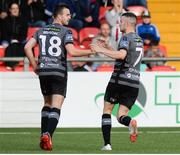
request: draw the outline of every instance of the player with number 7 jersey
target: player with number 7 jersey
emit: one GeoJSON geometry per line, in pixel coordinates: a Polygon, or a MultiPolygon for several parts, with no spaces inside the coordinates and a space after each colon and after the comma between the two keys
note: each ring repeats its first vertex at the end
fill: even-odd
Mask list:
{"type": "Polygon", "coordinates": [[[71,30],[63,25],[67,25],[71,17],[70,11],[67,5],[63,4],[60,4],[55,7],[53,15],[54,19],[53,23],[42,28],[35,33],[33,37],[29,40],[25,46],[25,52],[33,68],[35,73],[39,76],[41,91],[43,95],[44,99],[44,103],[43,107],[41,111],[41,128],[40,145],[41,149],[50,151],[52,148],[52,140],[53,134],[57,126],[60,116],[61,108],[63,103],[66,96],[67,80],[67,51],[73,56],[84,56],[89,55],[94,53],[90,50],[84,50],[76,49],[73,44],[73,38],[71,30]],[[39,44],[39,54],[38,61],[37,63],[33,54],[33,47],[37,45],[35,44],[39,44]]]}
{"type": "Polygon", "coordinates": [[[115,104],[119,104],[119,110],[118,108],[117,118],[118,122],[128,127],[130,132],[130,141],[135,142],[137,138],[137,124],[136,120],[132,119],[128,114],[135,102],[137,98],[139,89],[140,71],[140,66],[143,54],[143,43],[141,38],[136,34],[135,29],[137,21],[137,16],[132,13],[129,12],[122,14],[120,21],[120,30],[124,33],[118,45],[118,50],[116,51],[111,50],[101,47],[98,45],[92,44],[91,47],[95,52],[102,53],[114,59],[115,59],[115,63],[114,70],[111,77],[109,82],[106,88],[104,99],[104,105],[102,119],[102,129],[104,141],[104,145],[101,150],[112,150],[110,139],[111,123],[111,114],[115,104]]]}

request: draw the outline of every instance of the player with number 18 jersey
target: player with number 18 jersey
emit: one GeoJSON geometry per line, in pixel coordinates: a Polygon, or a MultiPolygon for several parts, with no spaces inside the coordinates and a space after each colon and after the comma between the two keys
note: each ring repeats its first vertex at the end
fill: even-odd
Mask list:
{"type": "Polygon", "coordinates": [[[34,37],[37,41],[39,43],[40,55],[39,53],[38,64],[38,69],[37,69],[39,77],[40,76],[55,75],[64,78],[68,77],[67,76],[67,61],[66,63],[67,52],[65,48],[65,45],[68,43],[72,43],[73,45],[73,39],[72,32],[66,27],[65,27],[62,25],[54,23],[54,24],[49,25],[40,30],[35,33],[34,37]]]}
{"type": "Polygon", "coordinates": [[[67,51],[65,47],[66,44],[72,43],[73,45],[73,38],[71,30],[70,30],[62,25],[55,23],[52,24],[47,26],[41,29],[35,33],[34,37],[39,45],[39,51],[40,51],[38,59],[38,64],[37,71],[39,76],[40,82],[41,90],[44,95],[58,94],[62,95],[66,98],[67,80],[67,51]]]}
{"type": "Polygon", "coordinates": [[[67,52],[73,56],[86,56],[94,53],[88,49],[77,49],[73,44],[73,39],[72,32],[64,25],[68,25],[71,18],[69,7],[65,4],[62,3],[55,6],[53,14],[53,23],[49,25],[38,30],[30,40],[26,43],[25,48],[25,52],[32,66],[34,71],[39,77],[41,91],[43,95],[44,99],[44,104],[41,111],[41,128],[40,145],[41,149],[50,151],[53,147],[52,140],[53,134],[56,128],[60,118],[61,110],[64,100],[66,96],[67,80],[67,52]],[[35,44],[39,44],[39,51],[38,64],[33,54],[33,48],[37,45],[35,44]]]}

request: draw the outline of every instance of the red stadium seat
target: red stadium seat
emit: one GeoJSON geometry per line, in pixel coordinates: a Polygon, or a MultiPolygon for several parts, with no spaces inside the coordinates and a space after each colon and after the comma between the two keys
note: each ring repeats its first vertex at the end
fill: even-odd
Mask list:
{"type": "Polygon", "coordinates": [[[99,10],[99,17],[98,17],[100,22],[101,20],[105,19],[105,15],[106,11],[111,9],[113,7],[111,6],[106,6],[108,7],[101,6],[99,10]]]}
{"type": "Polygon", "coordinates": [[[155,66],[150,69],[145,70],[147,71],[176,71],[176,68],[171,66],[155,66]]]}
{"type": "Polygon", "coordinates": [[[5,48],[1,46],[0,49],[0,57],[4,57],[5,53],[5,48]]]}
{"type": "Polygon", "coordinates": [[[75,47],[78,49],[85,49],[86,47],[82,45],[76,45],[75,47]]]}
{"type": "Polygon", "coordinates": [[[144,51],[145,51],[150,47],[148,45],[144,45],[144,51]]]}
{"type": "Polygon", "coordinates": [[[82,29],[81,29],[79,33],[79,40],[80,44],[84,45],[83,42],[83,41],[87,41],[85,40],[90,41],[91,41],[93,37],[94,38],[99,32],[99,28],[93,27],[86,27],[82,29]]]}
{"type": "Polygon", "coordinates": [[[79,40],[78,35],[78,33],[76,29],[70,27],[68,28],[72,31],[73,37],[73,39],[77,41],[79,40]]]}
{"type": "MultiPolygon", "coordinates": [[[[0,50],[0,57],[4,57],[5,53],[5,47],[4,49],[1,45],[0,50]]],[[[4,65],[4,62],[2,61],[0,61],[0,65],[4,65]]]]}
{"type": "Polygon", "coordinates": [[[14,70],[10,69],[9,69],[5,66],[0,66],[0,72],[12,72],[14,70]]]}
{"type": "Polygon", "coordinates": [[[18,63],[19,66],[24,66],[24,61],[19,61],[19,65],[18,63]]]}
{"type": "Polygon", "coordinates": [[[81,43],[81,47],[82,46],[87,49],[90,49],[90,46],[89,46],[91,43],[93,38],[88,38],[84,39],[81,43]]]}
{"type": "MultiPolygon", "coordinates": [[[[16,66],[14,69],[15,72],[23,72],[24,70],[24,66],[16,66]]],[[[29,71],[33,71],[33,69],[31,65],[29,68],[29,71]]]]}
{"type": "Polygon", "coordinates": [[[37,57],[39,56],[39,46],[35,46],[34,49],[34,56],[37,57]]]}
{"type": "Polygon", "coordinates": [[[33,36],[36,31],[40,29],[39,27],[28,27],[27,37],[27,41],[28,40],[33,36]]]}
{"type": "MultiPolygon", "coordinates": [[[[167,51],[166,46],[162,45],[159,45],[159,48],[163,53],[166,58],[168,54],[167,55],[167,51]]],[[[146,45],[144,45],[144,51],[147,51],[150,46],[146,45]]]]}
{"type": "Polygon", "coordinates": [[[113,71],[113,69],[114,67],[110,65],[102,65],[98,67],[97,70],[99,72],[109,72],[113,71]]]}
{"type": "Polygon", "coordinates": [[[146,9],[145,7],[141,6],[128,6],[127,9],[128,11],[133,13],[137,16],[141,16],[142,14],[146,9]]]}
{"type": "Polygon", "coordinates": [[[166,46],[162,45],[159,45],[159,49],[163,52],[164,56],[167,57],[167,51],[166,46]]]}
{"type": "Polygon", "coordinates": [[[137,16],[137,24],[139,24],[143,22],[142,19],[142,17],[141,16],[137,16]]]}

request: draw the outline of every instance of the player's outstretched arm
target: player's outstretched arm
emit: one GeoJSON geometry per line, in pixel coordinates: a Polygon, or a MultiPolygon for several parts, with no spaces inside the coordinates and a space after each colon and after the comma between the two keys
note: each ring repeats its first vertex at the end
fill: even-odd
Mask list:
{"type": "Polygon", "coordinates": [[[31,38],[26,44],[24,48],[25,52],[25,53],[31,64],[35,73],[36,73],[37,65],[35,58],[33,54],[33,49],[32,51],[33,48],[36,44],[36,40],[33,38],[31,38]]]}
{"type": "Polygon", "coordinates": [[[91,46],[90,44],[91,48],[94,52],[101,53],[102,53],[107,56],[114,59],[121,59],[121,60],[125,59],[126,55],[127,55],[127,51],[124,49],[122,49],[118,51],[108,49],[100,46],[96,44],[91,44],[91,46]]]}
{"type": "Polygon", "coordinates": [[[68,52],[69,53],[73,56],[85,56],[90,55],[95,53],[91,50],[89,49],[79,49],[75,48],[73,44],[68,44],[64,47],[66,47],[66,49],[68,52]]]}

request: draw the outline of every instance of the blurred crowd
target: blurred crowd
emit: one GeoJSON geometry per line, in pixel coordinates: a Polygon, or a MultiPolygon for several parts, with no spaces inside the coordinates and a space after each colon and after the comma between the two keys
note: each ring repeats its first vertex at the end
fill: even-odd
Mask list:
{"type": "MultiPolygon", "coordinates": [[[[148,9],[147,0],[0,0],[0,43],[1,47],[5,49],[4,57],[24,57],[24,46],[27,41],[28,36],[28,29],[35,27],[44,27],[52,22],[52,15],[55,5],[61,3],[66,3],[69,7],[71,12],[72,18],[69,23],[68,27],[77,33],[76,44],[78,46],[81,48],[88,48],[89,42],[95,42],[98,40],[105,42],[108,47],[112,48],[117,50],[118,43],[121,38],[122,34],[119,29],[119,21],[123,13],[129,11],[134,12],[138,18],[138,22],[136,32],[143,38],[145,48],[144,57],[163,57],[168,56],[159,48],[160,42],[160,35],[158,29],[155,25],[151,23],[151,15],[148,9]],[[85,28],[95,28],[99,31],[91,30],[94,32],[93,35],[88,34],[89,41],[86,45],[79,41],[81,31],[85,28]]],[[[69,65],[71,70],[78,71],[97,71],[104,67],[108,69],[112,70],[113,66],[113,62],[102,62],[104,63],[96,62],[92,63],[82,62],[75,62],[69,65]]],[[[149,64],[145,63],[142,66],[142,70],[150,69],[154,66],[159,65],[164,65],[165,62],[161,62],[159,63],[153,63],[149,64]]],[[[6,62],[5,64],[10,70],[19,64],[16,62],[6,62]]],[[[105,57],[100,55],[96,55],[93,57],[105,57]]],[[[75,38],[75,33],[73,33],[73,34],[75,38]]]]}

